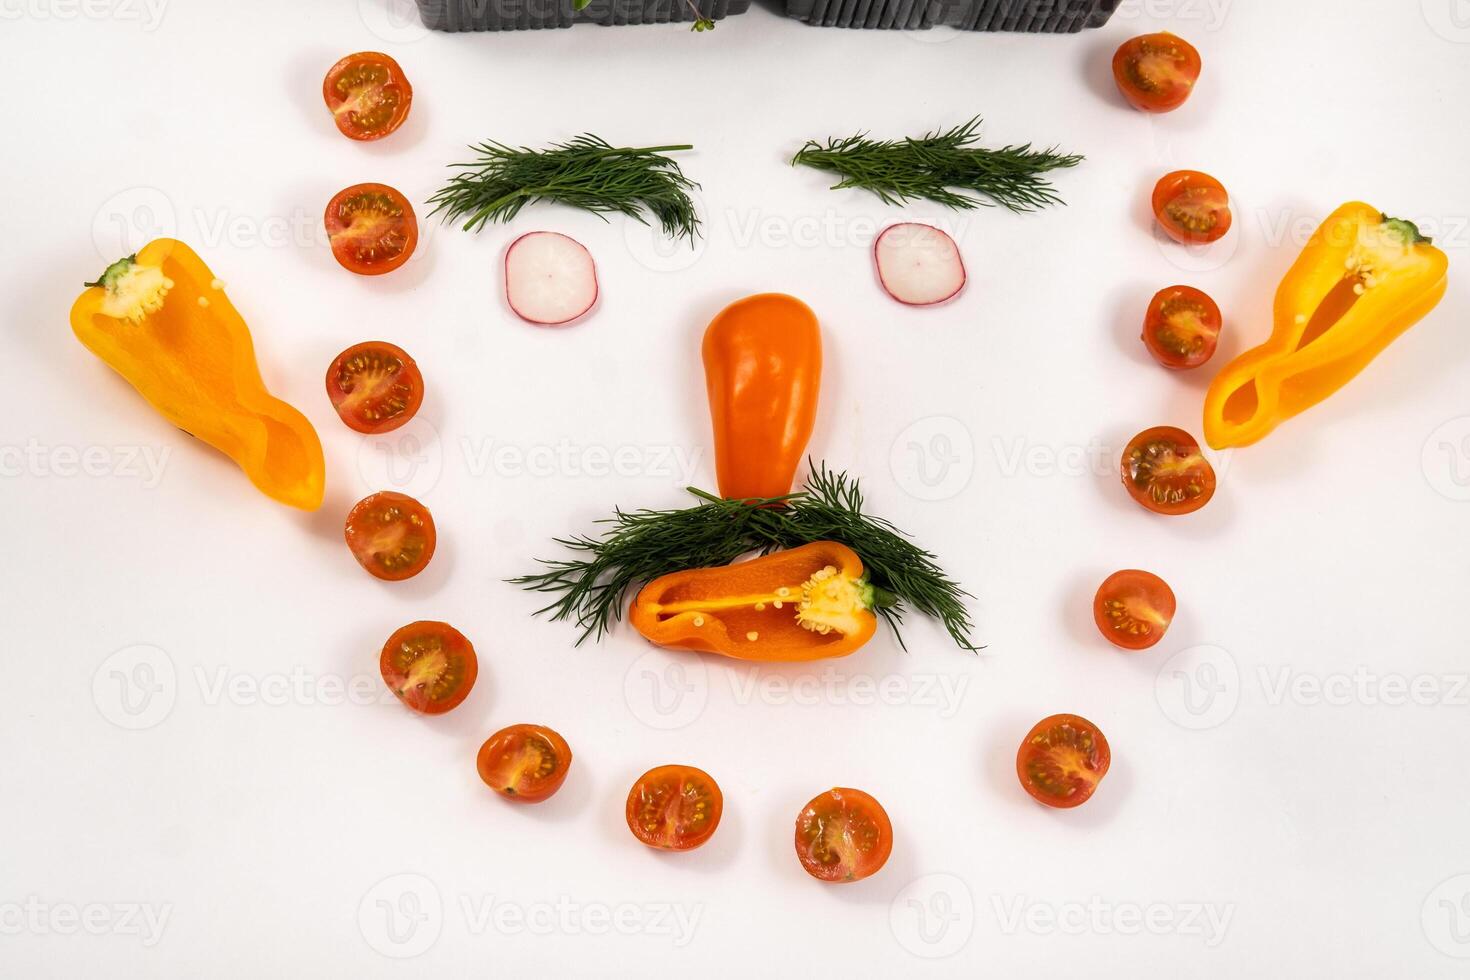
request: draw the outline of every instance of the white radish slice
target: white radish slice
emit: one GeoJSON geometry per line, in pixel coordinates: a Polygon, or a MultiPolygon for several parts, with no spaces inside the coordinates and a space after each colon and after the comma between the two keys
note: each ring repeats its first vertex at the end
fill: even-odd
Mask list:
{"type": "Polygon", "coordinates": [[[948,234],[934,227],[917,223],[898,223],[885,228],[874,242],[874,255],[879,279],[886,292],[899,302],[909,305],[931,305],[950,299],[962,289],[966,281],[965,269],[956,244],[948,234]]]}
{"type": "Polygon", "coordinates": [[[543,231],[524,234],[510,245],[505,255],[505,280],[507,301],[515,313],[528,322],[545,325],[565,324],[583,315],[595,304],[599,292],[594,262],[589,252],[582,244],[563,234],[543,231]]]}

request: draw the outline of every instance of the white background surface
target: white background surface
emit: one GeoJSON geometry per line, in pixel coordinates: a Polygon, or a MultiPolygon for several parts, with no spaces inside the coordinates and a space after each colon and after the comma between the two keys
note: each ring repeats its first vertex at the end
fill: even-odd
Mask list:
{"type": "Polygon", "coordinates": [[[1447,0],[1313,1],[1133,4],[1103,30],[1062,37],[823,32],[757,9],[698,37],[678,27],[445,37],[390,21],[375,1],[168,2],[156,24],[144,6],[1,0],[4,335],[4,679],[0,692],[0,975],[22,977],[553,975],[1088,976],[1461,976],[1470,950],[1465,597],[1470,456],[1463,272],[1470,233],[1463,98],[1470,81],[1470,11],[1447,0]],[[629,632],[574,650],[570,628],[530,618],[537,600],[501,582],[614,506],[677,505],[684,482],[713,483],[697,341],[722,305],[760,289],[801,295],[824,321],[827,367],[814,454],[865,477],[872,510],[908,528],[972,589],[983,657],[959,653],[931,623],[911,622],[907,655],[884,634],[846,662],[764,670],[652,650],[629,632]],[[1323,214],[1355,197],[1421,222],[1451,253],[1452,289],[1443,304],[1343,392],[1254,447],[1218,460],[1220,493],[1193,518],[1155,519],[1128,501],[1114,470],[1123,441],[1149,424],[1198,430],[1206,371],[1180,378],[1155,367],[1135,337],[1149,295],[1176,280],[1206,288],[1227,312],[1216,364],[1265,337],[1273,288],[1323,214]],[[272,504],[223,458],[189,443],[71,337],[65,317],[83,279],[159,231],[190,241],[223,279],[253,329],[267,383],[313,419],[328,454],[328,500],[311,516],[272,504]],[[585,130],[621,143],[694,142],[681,161],[702,186],[707,238],[696,253],[661,253],[643,227],[542,206],[476,237],[429,222],[414,262],[380,281],[347,275],[319,239],[323,203],[348,182],[384,180],[422,203],[474,139],[540,144],[585,130]],[[784,163],[807,136],[914,133],[985,114],[987,142],[1054,141],[1089,158],[1057,181],[1070,206],[1031,216],[888,208],[784,163]],[[335,419],[320,379],[337,351],[367,337],[401,343],[421,364],[431,390],[412,442],[367,443],[335,419]],[[511,237],[540,227],[576,235],[597,257],[604,292],[596,315],[567,330],[532,329],[504,308],[497,262],[511,237]],[[892,861],[865,883],[828,888],[806,877],[792,855],[792,820],[807,798],[832,785],[862,786],[885,803],[897,830],[892,861]],[[427,721],[380,697],[376,651],[393,628],[418,617],[453,621],[478,645],[481,679],[461,709],[427,721]],[[1031,723],[1058,710],[1089,716],[1111,739],[1114,766],[1093,801],[1074,813],[1041,810],[1016,785],[1013,752],[1031,723]],[[724,824],[702,851],[660,856],[630,838],[621,810],[634,777],[667,761],[701,765],[724,787],[724,824]],[[360,495],[394,485],[425,500],[440,525],[440,554],[420,579],[389,587],[365,576],[340,542],[342,515],[360,495]],[[954,229],[972,274],[965,294],[942,310],[906,310],[879,294],[866,252],[874,229],[906,216],[954,229]],[[320,77],[341,53],[377,47],[399,58],[417,93],[406,128],[377,146],[343,140],[320,102],[320,77]],[[540,808],[506,806],[476,779],[473,754],[490,731],[520,720],[554,725],[577,752],[566,787],[540,808]],[[1107,59],[1126,36],[1168,26],[1198,44],[1206,75],[1184,110],[1156,119],[1127,110],[1112,87],[1107,59]],[[1161,647],[1132,656],[1108,647],[1090,624],[1091,591],[1108,572],[1128,566],[1157,570],[1178,592],[1181,613],[1161,647]],[[1145,204],[1154,179],[1179,166],[1216,173],[1233,192],[1237,231],[1201,257],[1154,239],[1145,204]],[[622,446],[637,475],[587,475],[583,466],[622,446]],[[410,909],[421,898],[416,932],[390,932],[386,910],[410,909]]]}

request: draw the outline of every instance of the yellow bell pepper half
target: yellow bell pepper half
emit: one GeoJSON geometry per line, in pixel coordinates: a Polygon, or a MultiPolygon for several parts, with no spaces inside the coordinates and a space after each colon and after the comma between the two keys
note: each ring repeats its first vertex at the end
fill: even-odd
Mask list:
{"type": "Polygon", "coordinates": [[[1203,427],[1207,442],[1216,449],[1247,445],[1259,440],[1283,421],[1324,400],[1360,372],[1389,343],[1432,310],[1447,291],[1447,257],[1410,222],[1389,217],[1366,204],[1354,201],[1335,210],[1315,233],[1278,288],[1274,303],[1274,328],[1269,340],[1233,359],[1214,379],[1206,395],[1203,427]]]}
{"type": "Polygon", "coordinates": [[[182,242],[159,238],[135,254],[112,264],[73,304],[70,319],[74,333],[87,348],[126,379],[165,419],[232,458],[264,494],[292,506],[312,511],[321,504],[324,490],[324,459],[321,445],[313,426],[299,411],[267,392],[258,369],[249,329],[201,257],[182,242]]]}

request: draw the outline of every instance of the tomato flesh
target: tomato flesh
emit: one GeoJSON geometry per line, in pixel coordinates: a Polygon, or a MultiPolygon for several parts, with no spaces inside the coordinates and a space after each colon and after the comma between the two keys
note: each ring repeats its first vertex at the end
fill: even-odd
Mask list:
{"type": "Polygon", "coordinates": [[[1093,608],[1095,622],[1103,636],[1117,646],[1132,650],[1146,649],[1158,643],[1167,631],[1176,610],[1176,598],[1166,582],[1150,572],[1130,569],[1113,573],[1100,586],[1095,596],[1093,608]]]}
{"type": "Polygon", "coordinates": [[[1222,319],[1218,305],[1205,293],[1192,287],[1179,285],[1160,290],[1151,301],[1144,321],[1142,338],[1150,354],[1162,365],[1171,369],[1189,369],[1207,363],[1217,348],[1222,319]]]}
{"type": "Polygon", "coordinates": [[[1187,41],[1171,33],[1163,32],[1134,37],[1120,46],[1113,57],[1112,68],[1115,81],[1121,93],[1134,108],[1148,112],[1167,112],[1179,107],[1188,99],[1201,72],[1201,61],[1198,51],[1187,41]]]}
{"type": "Polygon", "coordinates": [[[472,689],[478,673],[477,658],[473,647],[465,636],[445,622],[419,621],[400,628],[385,642],[380,659],[380,672],[389,689],[406,705],[414,711],[434,715],[445,713],[463,702],[472,689]]]}
{"type": "Polygon", "coordinates": [[[414,360],[398,346],[382,341],[368,341],[349,347],[334,360],[326,375],[326,388],[330,401],[344,423],[356,431],[371,434],[383,433],[399,428],[413,418],[422,404],[424,393],[423,378],[414,360]]]}
{"type": "Polygon", "coordinates": [[[368,141],[380,139],[397,130],[408,116],[412,99],[412,88],[398,63],[388,55],[378,52],[361,52],[346,56],[333,65],[323,81],[323,98],[340,132],[353,140],[368,141]]]}
{"type": "Polygon", "coordinates": [[[1091,797],[1110,766],[1110,749],[1106,739],[1094,724],[1077,715],[1059,714],[1043,719],[1032,728],[1019,748],[1016,765],[1019,779],[1026,792],[1039,802],[1055,808],[1071,808],[1082,804],[1091,797]]]}
{"type": "Polygon", "coordinates": [[[347,544],[354,557],[364,569],[377,578],[387,581],[401,581],[417,575],[429,564],[436,547],[436,529],[430,512],[414,498],[397,492],[383,491],[369,496],[358,502],[349,512],[344,529],[347,544]]]}
{"type": "Polygon", "coordinates": [[[367,183],[350,186],[337,193],[328,204],[324,219],[334,257],[345,268],[357,274],[376,275],[387,273],[401,266],[413,254],[418,238],[416,217],[406,197],[393,188],[382,184],[367,183]]]}
{"type": "Polygon", "coordinates": [[[713,835],[719,823],[723,806],[722,793],[713,778],[698,768],[679,765],[666,765],[648,771],[634,784],[627,799],[626,820],[633,835],[644,844],[658,849],[684,851],[701,846],[713,835]]]}
{"type": "Polygon", "coordinates": [[[808,874],[821,881],[839,883],[857,881],[876,873],[886,862],[891,853],[893,840],[892,826],[887,814],[877,800],[863,791],[847,788],[834,788],[811,800],[796,818],[795,847],[799,861],[808,874]]]}
{"type": "Polygon", "coordinates": [[[1159,225],[1172,239],[1183,244],[1203,244],[1216,241],[1227,233],[1233,221],[1227,192],[1221,183],[1209,175],[1195,171],[1175,171],[1160,179],[1152,195],[1152,207],[1159,225]]]}
{"type": "Polygon", "coordinates": [[[1144,431],[1133,438],[1125,449],[1121,461],[1122,481],[1133,499],[1150,511],[1166,515],[1182,515],[1199,509],[1209,502],[1216,489],[1216,477],[1212,466],[1204,457],[1196,440],[1182,429],[1161,425],[1144,431]]]}
{"type": "Polygon", "coordinates": [[[564,738],[552,729],[537,725],[517,724],[498,731],[483,744],[477,756],[477,770],[482,780],[498,794],[508,799],[524,803],[541,802],[555,793],[565,780],[572,760],[572,753],[564,738]]]}

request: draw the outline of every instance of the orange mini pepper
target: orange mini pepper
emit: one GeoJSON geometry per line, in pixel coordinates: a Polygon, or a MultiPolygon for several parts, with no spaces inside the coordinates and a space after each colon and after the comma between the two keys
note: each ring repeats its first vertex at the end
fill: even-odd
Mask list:
{"type": "Polygon", "coordinates": [[[1274,329],[1268,341],[1230,361],[1212,381],[1204,405],[1204,431],[1207,442],[1216,449],[1248,445],[1265,436],[1281,422],[1324,400],[1360,372],[1393,340],[1433,309],[1447,290],[1447,258],[1411,222],[1390,218],[1369,205],[1354,201],[1335,210],[1315,233],[1276,291],[1274,306],[1274,329]]]}
{"type": "Polygon", "coordinates": [[[821,375],[821,341],[818,321],[809,307],[790,295],[768,293],[751,296],[731,304],[715,317],[704,334],[703,357],[714,436],[718,487],[721,496],[732,499],[769,498],[788,495],[814,426],[821,375]]]}
{"type": "Polygon", "coordinates": [[[854,652],[873,636],[878,624],[874,609],[889,603],[892,598],[866,580],[861,559],[849,548],[837,542],[821,541],[724,566],[689,570],[664,575],[647,584],[631,603],[629,621],[643,636],[659,646],[713,653],[751,661],[802,661],[843,656],[854,652]]]}
{"type": "Polygon", "coordinates": [[[324,460],[320,442],[310,422],[293,407],[269,394],[261,378],[247,326],[204,261],[183,242],[159,238],[135,254],[112,264],[74,302],[70,319],[74,333],[87,348],[120,374],[170,422],[234,459],[259,489],[276,500],[307,510],[318,508],[324,493],[324,460]]]}

